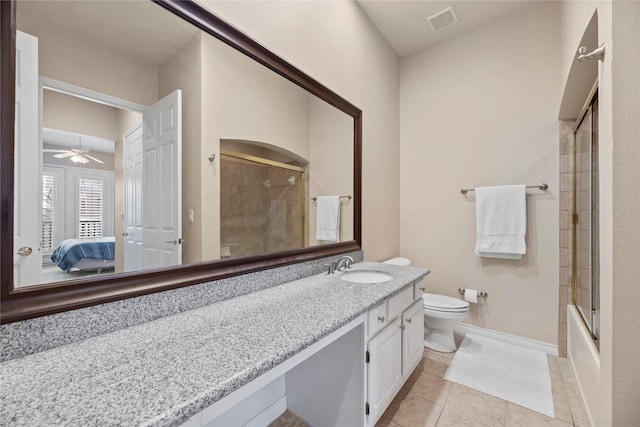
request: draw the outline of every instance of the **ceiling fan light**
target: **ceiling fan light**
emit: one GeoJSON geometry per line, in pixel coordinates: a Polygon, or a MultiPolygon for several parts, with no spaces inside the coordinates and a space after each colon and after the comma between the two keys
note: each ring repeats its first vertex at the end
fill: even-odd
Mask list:
{"type": "Polygon", "coordinates": [[[74,163],[80,163],[85,164],[89,162],[89,159],[81,155],[77,154],[70,158],[74,163]]]}

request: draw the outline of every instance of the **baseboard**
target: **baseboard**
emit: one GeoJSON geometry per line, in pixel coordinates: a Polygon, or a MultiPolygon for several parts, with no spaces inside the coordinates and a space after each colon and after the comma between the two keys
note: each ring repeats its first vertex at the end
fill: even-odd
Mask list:
{"type": "Polygon", "coordinates": [[[462,323],[458,323],[454,328],[454,333],[458,333],[463,335],[467,333],[471,333],[488,338],[494,339],[500,341],[543,352],[554,356],[558,356],[558,349],[557,345],[553,345],[539,341],[513,335],[462,323]]]}

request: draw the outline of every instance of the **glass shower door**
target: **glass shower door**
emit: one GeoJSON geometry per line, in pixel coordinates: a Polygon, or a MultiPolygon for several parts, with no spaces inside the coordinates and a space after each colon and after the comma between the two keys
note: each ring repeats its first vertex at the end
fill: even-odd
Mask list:
{"type": "Polygon", "coordinates": [[[591,101],[575,131],[574,152],[573,255],[573,302],[581,315],[590,332],[594,342],[598,343],[599,333],[600,300],[599,283],[598,200],[598,104],[596,91],[591,101]]]}

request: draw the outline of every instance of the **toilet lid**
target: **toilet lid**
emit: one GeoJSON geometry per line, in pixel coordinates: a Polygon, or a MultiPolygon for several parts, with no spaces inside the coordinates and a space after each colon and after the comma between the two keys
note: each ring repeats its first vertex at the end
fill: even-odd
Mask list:
{"type": "Polygon", "coordinates": [[[463,300],[447,296],[437,294],[423,293],[423,299],[424,307],[433,310],[447,312],[455,312],[468,311],[469,303],[463,300]]]}

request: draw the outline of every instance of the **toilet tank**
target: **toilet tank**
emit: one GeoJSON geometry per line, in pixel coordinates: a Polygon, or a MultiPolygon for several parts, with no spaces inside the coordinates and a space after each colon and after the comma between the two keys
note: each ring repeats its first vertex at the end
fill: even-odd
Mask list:
{"type": "Polygon", "coordinates": [[[384,263],[398,265],[406,266],[411,264],[411,263],[410,259],[402,257],[395,257],[382,262],[384,263]]]}

